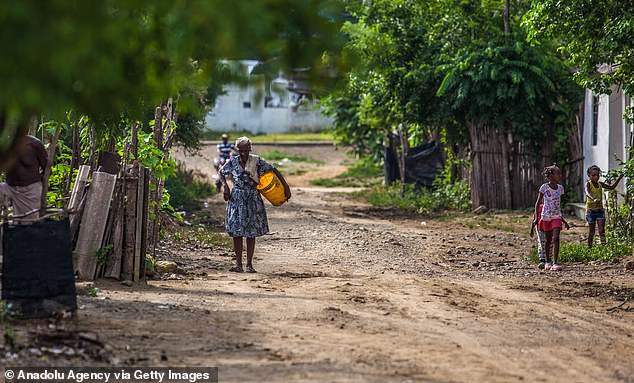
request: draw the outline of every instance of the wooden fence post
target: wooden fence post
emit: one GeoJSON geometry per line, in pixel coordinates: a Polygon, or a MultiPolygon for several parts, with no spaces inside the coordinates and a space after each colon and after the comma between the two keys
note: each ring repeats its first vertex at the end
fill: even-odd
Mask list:
{"type": "Polygon", "coordinates": [[[137,202],[139,166],[138,161],[134,161],[129,169],[126,173],[125,190],[126,202],[124,212],[125,221],[124,226],[124,241],[123,252],[122,273],[124,279],[132,281],[134,277],[134,264],[135,252],[136,222],[137,202]]]}
{"type": "Polygon", "coordinates": [[[121,275],[124,240],[124,186],[123,178],[120,178],[117,182],[115,197],[115,200],[112,213],[114,215],[112,228],[111,241],[113,247],[109,254],[107,264],[104,273],[105,278],[106,277],[119,279],[121,275]]]}
{"type": "Polygon", "coordinates": [[[133,280],[134,282],[139,281],[141,274],[141,268],[144,267],[145,255],[145,249],[142,249],[143,225],[144,210],[148,208],[144,198],[144,187],[146,180],[147,168],[143,167],[139,167],[136,197],[136,212],[134,224],[135,224],[134,249],[134,269],[133,280]]]}

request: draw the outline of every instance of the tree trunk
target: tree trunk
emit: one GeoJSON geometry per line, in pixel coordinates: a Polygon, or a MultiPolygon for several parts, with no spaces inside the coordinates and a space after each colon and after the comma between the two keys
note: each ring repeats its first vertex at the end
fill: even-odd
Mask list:
{"type": "MultiPolygon", "coordinates": [[[[177,118],[172,102],[171,97],[163,108],[157,107],[155,111],[155,115],[154,138],[158,148],[163,151],[163,156],[162,160],[165,161],[169,158],[169,152],[173,144],[176,131],[172,126],[172,122],[177,118]]],[[[160,179],[153,174],[150,178],[155,187],[150,193],[150,204],[153,208],[154,217],[152,222],[148,224],[148,245],[151,249],[152,256],[155,256],[160,229],[160,212],[162,205],[162,198],[165,181],[160,179]]]]}

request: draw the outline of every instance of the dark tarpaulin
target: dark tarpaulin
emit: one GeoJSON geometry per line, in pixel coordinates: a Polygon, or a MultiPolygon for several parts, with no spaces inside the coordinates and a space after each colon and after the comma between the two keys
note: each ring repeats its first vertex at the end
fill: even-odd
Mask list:
{"type": "Polygon", "coordinates": [[[69,221],[67,218],[59,221],[50,220],[28,225],[4,226],[2,280],[2,299],[6,301],[10,309],[25,318],[47,317],[65,311],[72,311],[76,309],[76,295],[71,248],[69,221]]]}
{"type": "MultiPolygon", "coordinates": [[[[419,186],[424,186],[430,189],[434,180],[443,168],[443,160],[441,148],[435,141],[431,141],[422,145],[409,149],[405,159],[405,183],[414,183],[419,186]]],[[[398,155],[391,146],[386,146],[384,157],[384,171],[386,184],[390,184],[396,181],[400,180],[398,155]]]]}

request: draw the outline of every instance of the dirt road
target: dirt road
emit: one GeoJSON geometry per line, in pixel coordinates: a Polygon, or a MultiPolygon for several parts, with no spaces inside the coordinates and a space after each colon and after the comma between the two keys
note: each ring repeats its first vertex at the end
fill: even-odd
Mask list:
{"type": "MultiPolygon", "coordinates": [[[[4,353],[3,365],[49,365],[218,366],[221,382],[634,382],[634,310],[628,302],[616,308],[634,289],[633,274],[619,263],[565,266],[563,272],[542,272],[526,259],[532,243],[523,230],[529,217],[518,213],[493,217],[518,229],[479,225],[480,218],[465,216],[452,219],[405,217],[366,205],[339,191],[296,186],[292,201],[280,208],[268,208],[271,234],[258,239],[255,263],[258,274],[227,273],[231,260],[226,248],[192,249],[171,244],[162,252],[178,263],[181,271],[139,286],[126,286],[114,281],[100,281],[81,290],[78,319],[17,324],[19,353],[4,353]],[[56,340],[67,348],[55,355],[27,349],[55,342],[55,333],[75,339],[74,343],[56,340]],[[84,341],[79,333],[98,333],[98,341],[84,341]]],[[[218,196],[209,202],[211,225],[221,223],[225,203],[218,196]]],[[[578,227],[565,234],[566,241],[580,236],[585,228],[578,227]]],[[[289,177],[292,185],[304,185],[302,179],[289,177]]],[[[343,159],[334,155],[328,161],[338,162],[343,159]]]]}

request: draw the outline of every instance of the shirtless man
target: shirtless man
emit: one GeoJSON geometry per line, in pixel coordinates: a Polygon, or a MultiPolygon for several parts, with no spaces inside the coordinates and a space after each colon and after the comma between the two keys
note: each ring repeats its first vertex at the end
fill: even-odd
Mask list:
{"type": "Polygon", "coordinates": [[[0,183],[0,197],[11,200],[13,208],[13,215],[18,217],[16,220],[20,223],[27,223],[36,221],[39,217],[39,213],[35,212],[23,218],[18,218],[41,208],[42,188],[42,182],[44,171],[47,165],[47,153],[42,142],[34,136],[26,135],[17,142],[18,147],[15,160],[8,168],[6,174],[6,182],[0,183]]]}

